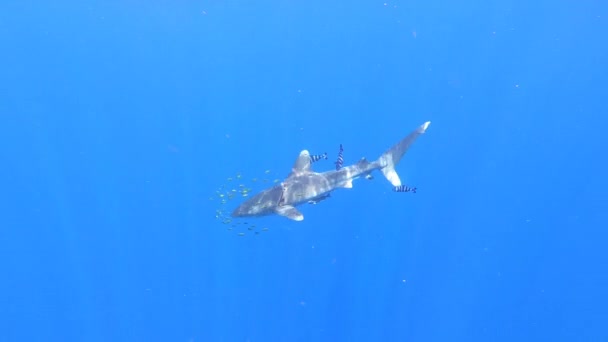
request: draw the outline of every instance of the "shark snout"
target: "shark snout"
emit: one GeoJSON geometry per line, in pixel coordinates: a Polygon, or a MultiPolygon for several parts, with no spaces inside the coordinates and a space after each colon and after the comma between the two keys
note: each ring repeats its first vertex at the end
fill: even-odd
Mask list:
{"type": "Polygon", "coordinates": [[[233,210],[233,212],[231,214],[232,217],[240,217],[246,215],[246,214],[243,210],[242,206],[240,206],[233,210]]]}
{"type": "Polygon", "coordinates": [[[249,202],[245,202],[235,209],[234,210],[231,215],[233,217],[238,217],[255,216],[257,213],[255,209],[249,202]]]}

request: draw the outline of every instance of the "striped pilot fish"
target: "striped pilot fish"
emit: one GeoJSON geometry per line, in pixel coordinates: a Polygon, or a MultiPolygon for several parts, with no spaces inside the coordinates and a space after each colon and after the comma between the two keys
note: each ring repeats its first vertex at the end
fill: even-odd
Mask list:
{"type": "Polygon", "coordinates": [[[336,162],[335,161],[336,169],[337,171],[341,169],[343,166],[344,161],[343,158],[343,148],[342,144],[340,144],[338,156],[336,162]]]}
{"type": "Polygon", "coordinates": [[[318,161],[322,159],[328,160],[328,155],[325,151],[325,153],[317,155],[310,155],[310,159],[311,163],[317,162],[318,161]]]}
{"type": "Polygon", "coordinates": [[[409,187],[406,185],[398,185],[400,186],[395,186],[393,189],[394,192],[409,192],[416,193],[417,188],[415,187],[409,187]]]}

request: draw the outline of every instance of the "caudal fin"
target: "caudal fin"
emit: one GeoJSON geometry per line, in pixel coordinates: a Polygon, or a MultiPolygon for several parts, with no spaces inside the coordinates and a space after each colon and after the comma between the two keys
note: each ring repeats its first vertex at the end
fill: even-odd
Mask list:
{"type": "Polygon", "coordinates": [[[401,181],[395,170],[395,167],[399,162],[412,143],[422,134],[424,133],[430,124],[430,120],[420,126],[403,139],[380,156],[377,162],[380,163],[382,173],[393,186],[401,186],[401,181]]]}

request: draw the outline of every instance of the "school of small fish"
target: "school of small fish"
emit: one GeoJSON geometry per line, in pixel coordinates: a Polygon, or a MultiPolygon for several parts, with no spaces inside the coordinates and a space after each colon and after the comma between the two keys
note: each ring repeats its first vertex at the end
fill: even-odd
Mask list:
{"type": "MultiPolygon", "coordinates": [[[[251,224],[245,221],[234,221],[230,215],[231,209],[227,205],[232,199],[247,197],[252,193],[253,189],[245,184],[249,182],[245,182],[243,177],[239,172],[233,177],[228,177],[226,184],[219,187],[214,196],[210,197],[209,200],[217,202],[219,206],[215,213],[215,219],[227,226],[227,230],[231,232],[236,232],[238,236],[245,236],[246,232],[258,235],[262,232],[270,231],[267,227],[259,227],[254,224],[251,224]]],[[[252,178],[250,182],[255,183],[263,183],[265,188],[269,183],[279,183],[279,179],[270,180],[271,170],[265,170],[265,177],[260,180],[257,178],[252,178]]]]}

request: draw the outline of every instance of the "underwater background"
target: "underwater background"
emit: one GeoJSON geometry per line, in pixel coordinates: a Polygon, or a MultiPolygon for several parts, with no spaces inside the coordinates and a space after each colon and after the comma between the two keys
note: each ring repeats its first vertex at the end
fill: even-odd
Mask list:
{"type": "Polygon", "coordinates": [[[0,200],[0,341],[608,341],[608,214],[607,187],[608,5],[605,1],[423,1],[419,0],[317,1],[6,1],[0,2],[0,200]],[[357,179],[352,189],[338,189],[324,202],[300,207],[306,219],[298,223],[279,216],[234,220],[228,214],[248,197],[286,177],[301,149],[330,155],[313,166],[316,171],[331,170],[341,143],[346,166],[366,157],[371,161],[425,121],[433,122],[396,167],[404,184],[417,187],[417,193],[396,193],[378,171],[373,180],[357,179]]]}

